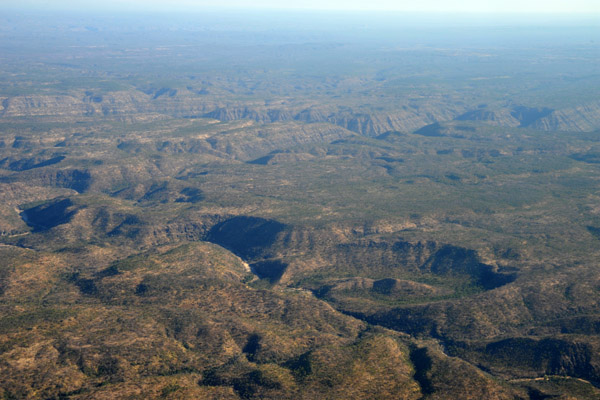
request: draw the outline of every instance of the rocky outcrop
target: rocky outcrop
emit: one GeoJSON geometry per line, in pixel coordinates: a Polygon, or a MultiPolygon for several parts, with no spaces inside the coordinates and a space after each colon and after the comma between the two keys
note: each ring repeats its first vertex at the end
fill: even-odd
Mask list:
{"type": "Polygon", "coordinates": [[[72,189],[78,192],[85,192],[89,187],[92,181],[91,173],[87,170],[70,168],[60,169],[33,169],[25,171],[24,173],[0,177],[0,183],[28,182],[35,186],[42,186],[47,187],[72,189]]]}
{"type": "Polygon", "coordinates": [[[140,114],[159,113],[179,117],[195,115],[199,116],[215,108],[215,104],[190,93],[176,93],[172,96],[166,95],[157,97],[152,93],[148,94],[134,90],[128,90],[97,95],[82,93],[75,93],[67,95],[25,95],[6,98],[2,101],[3,108],[0,112],[0,116],[5,118],[20,117],[46,116],[67,118],[96,116],[116,118],[140,114]]]}
{"type": "Polygon", "coordinates": [[[593,131],[600,128],[600,102],[593,102],[585,105],[557,110],[544,117],[537,120],[530,125],[532,128],[547,131],[571,131],[586,132],[593,131]]]}
{"type": "Polygon", "coordinates": [[[353,277],[354,278],[341,279],[319,289],[316,293],[321,297],[326,295],[331,297],[338,293],[342,295],[347,294],[355,296],[363,296],[371,294],[378,294],[387,296],[391,299],[416,298],[430,297],[449,294],[449,291],[441,288],[426,284],[402,279],[387,278],[376,280],[367,278],[353,277]]]}
{"type": "Polygon", "coordinates": [[[235,120],[250,119],[258,122],[265,123],[284,121],[293,120],[293,115],[289,111],[278,109],[255,108],[243,107],[237,107],[220,107],[215,110],[205,114],[202,116],[209,118],[213,118],[222,121],[230,121],[235,120]]]}
{"type": "Polygon", "coordinates": [[[477,345],[469,345],[461,342],[455,350],[460,354],[464,354],[471,361],[479,364],[498,375],[525,377],[530,378],[547,375],[558,375],[575,377],[597,382],[600,377],[600,364],[597,356],[598,352],[594,345],[582,340],[567,338],[535,338],[513,337],[477,345]]]}
{"type": "Polygon", "coordinates": [[[25,95],[1,98],[0,117],[4,118],[40,116],[70,118],[97,116],[120,119],[128,117],[154,114],[175,117],[211,118],[226,121],[249,119],[262,123],[269,123],[294,120],[311,123],[318,122],[328,122],[365,136],[375,136],[390,131],[410,132],[430,124],[452,120],[467,121],[479,121],[498,126],[525,127],[542,130],[591,131],[600,127],[600,103],[596,102],[557,110],[519,106],[493,109],[481,108],[468,110],[464,105],[441,101],[409,106],[401,104],[383,111],[376,111],[334,106],[311,107],[302,109],[300,104],[284,106],[280,104],[269,106],[262,103],[239,103],[223,104],[187,89],[162,88],[147,91],[127,90],[98,94],[88,92],[54,95],[25,95]]]}
{"type": "Polygon", "coordinates": [[[331,107],[313,107],[300,111],[294,115],[292,111],[259,107],[221,107],[202,116],[217,119],[221,121],[228,121],[246,119],[254,120],[261,123],[269,123],[282,121],[295,120],[308,123],[327,122],[344,128],[353,132],[368,136],[376,136],[389,131],[412,131],[425,125],[440,121],[446,121],[451,120],[465,110],[459,106],[438,104],[419,108],[402,107],[400,105],[397,109],[384,112],[371,112],[353,111],[341,108],[331,107]]]}
{"type": "Polygon", "coordinates": [[[215,135],[206,140],[214,151],[231,155],[238,159],[247,161],[264,156],[273,151],[288,148],[299,145],[318,143],[329,143],[336,140],[355,136],[352,132],[330,124],[317,123],[313,124],[300,124],[296,122],[280,123],[263,126],[253,126],[219,135],[215,135]]]}
{"type": "Polygon", "coordinates": [[[426,125],[440,121],[448,121],[465,112],[464,106],[437,102],[431,104],[409,107],[405,105],[399,105],[386,111],[368,112],[333,106],[301,109],[296,106],[267,106],[261,103],[239,104],[220,104],[194,92],[184,89],[163,88],[155,90],[139,91],[135,90],[112,92],[99,95],[87,92],[64,95],[38,95],[16,96],[3,99],[0,114],[4,118],[37,116],[71,118],[97,116],[120,119],[137,115],[161,114],[176,117],[212,118],[221,121],[227,121],[248,119],[263,123],[269,123],[294,120],[310,123],[321,122],[328,122],[363,135],[374,136],[390,131],[412,131],[426,125]]]}
{"type": "Polygon", "coordinates": [[[337,112],[326,116],[316,109],[306,110],[297,115],[296,119],[310,122],[319,121],[326,121],[345,128],[351,131],[367,136],[377,136],[386,132],[395,131],[410,132],[432,123],[451,120],[465,110],[460,106],[437,104],[419,108],[401,107],[393,111],[383,112],[368,113],[345,111],[337,112]]]}

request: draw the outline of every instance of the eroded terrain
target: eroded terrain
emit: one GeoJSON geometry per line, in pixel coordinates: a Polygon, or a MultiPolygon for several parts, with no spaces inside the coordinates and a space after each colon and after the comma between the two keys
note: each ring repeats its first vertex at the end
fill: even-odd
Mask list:
{"type": "Polygon", "coordinates": [[[101,20],[66,26],[60,19],[23,30],[25,16],[5,23],[0,32],[5,63],[0,65],[0,310],[0,392],[4,398],[192,398],[489,399],[598,398],[600,377],[599,215],[600,111],[597,95],[597,45],[579,31],[572,43],[554,42],[556,32],[535,39],[547,47],[524,48],[509,41],[495,46],[463,41],[464,31],[441,47],[433,47],[427,34],[414,44],[400,34],[367,40],[326,30],[310,33],[302,27],[280,28],[289,35],[265,42],[262,30],[215,36],[211,23],[185,20],[184,27],[205,23],[206,31],[193,36],[162,21],[147,31],[101,20]]]}

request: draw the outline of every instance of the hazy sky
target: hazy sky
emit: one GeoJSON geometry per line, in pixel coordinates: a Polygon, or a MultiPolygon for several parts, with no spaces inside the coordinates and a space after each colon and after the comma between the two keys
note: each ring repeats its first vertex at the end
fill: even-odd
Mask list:
{"type": "Polygon", "coordinates": [[[114,0],[0,0],[0,8],[32,8],[41,10],[56,9],[87,10],[124,10],[161,11],[165,10],[182,11],[198,11],[211,8],[256,9],[307,9],[330,10],[385,10],[427,12],[493,12],[512,13],[516,12],[525,13],[600,13],[600,0],[418,0],[301,0],[297,1],[265,0],[114,0]]]}

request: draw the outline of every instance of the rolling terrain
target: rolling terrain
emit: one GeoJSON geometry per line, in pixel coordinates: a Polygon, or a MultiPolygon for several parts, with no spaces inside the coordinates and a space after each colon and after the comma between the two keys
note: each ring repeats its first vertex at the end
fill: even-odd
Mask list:
{"type": "Polygon", "coordinates": [[[90,17],[77,23],[64,16],[10,15],[0,25],[0,296],[0,396],[7,399],[189,398],[194,399],[594,399],[600,397],[600,191],[600,123],[598,59],[597,27],[445,28],[399,28],[385,17],[380,27],[352,19],[322,28],[316,15],[303,24],[248,16],[241,28],[232,16],[127,21],[90,17]]]}

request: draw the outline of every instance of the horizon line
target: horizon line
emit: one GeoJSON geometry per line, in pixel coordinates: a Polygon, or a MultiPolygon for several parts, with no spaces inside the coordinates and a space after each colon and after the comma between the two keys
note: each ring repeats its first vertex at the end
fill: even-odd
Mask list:
{"type": "Polygon", "coordinates": [[[592,17],[600,15],[600,10],[594,11],[528,10],[504,10],[500,11],[492,10],[413,10],[389,8],[352,8],[320,7],[316,8],[308,7],[268,7],[264,6],[246,7],[223,6],[179,7],[150,6],[143,9],[138,7],[128,6],[121,7],[117,6],[75,7],[55,6],[49,5],[38,7],[33,6],[9,4],[0,5],[0,10],[27,12],[58,12],[73,13],[77,12],[84,13],[112,12],[145,14],[154,13],[189,13],[193,14],[207,12],[286,12],[290,13],[299,12],[333,12],[353,14],[360,13],[374,14],[379,13],[388,13],[414,15],[463,15],[524,16],[543,16],[564,17],[575,16],[592,17]]]}

